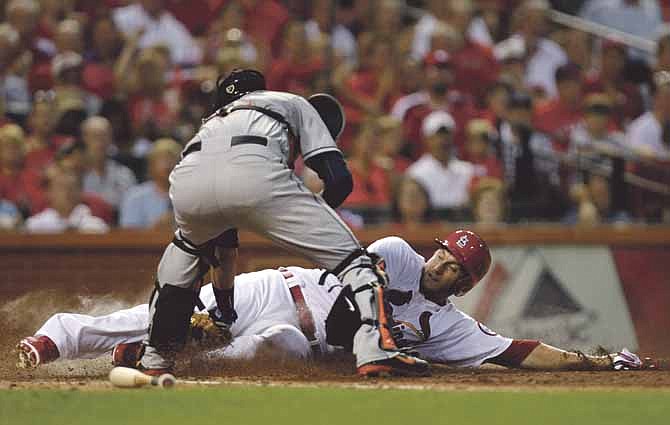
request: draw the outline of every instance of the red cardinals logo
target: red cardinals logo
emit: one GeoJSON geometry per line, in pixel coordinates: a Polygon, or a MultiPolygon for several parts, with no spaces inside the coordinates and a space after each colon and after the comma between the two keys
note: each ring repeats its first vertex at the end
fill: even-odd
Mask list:
{"type": "Polygon", "coordinates": [[[468,237],[467,235],[463,235],[457,240],[456,244],[462,249],[466,247],[469,241],[468,237]]]}

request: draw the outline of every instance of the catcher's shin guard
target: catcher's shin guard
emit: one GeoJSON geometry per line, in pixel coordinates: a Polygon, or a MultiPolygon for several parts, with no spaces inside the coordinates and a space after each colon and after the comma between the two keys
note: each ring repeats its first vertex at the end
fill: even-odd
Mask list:
{"type": "Polygon", "coordinates": [[[197,301],[197,293],[196,284],[204,275],[208,268],[200,258],[198,248],[191,247],[180,241],[177,235],[171,244],[166,248],[158,268],[156,287],[150,301],[150,315],[149,336],[144,353],[141,359],[141,366],[147,369],[157,369],[173,367],[175,354],[183,348],[186,342],[192,313],[197,301]]]}
{"type": "Polygon", "coordinates": [[[370,258],[362,249],[357,256],[351,256],[347,259],[348,263],[344,263],[335,269],[341,281],[346,285],[350,285],[353,291],[355,301],[360,311],[362,325],[354,334],[353,348],[360,374],[366,376],[378,372],[386,372],[399,375],[424,375],[428,373],[429,367],[428,363],[420,359],[401,353],[393,340],[383,301],[383,288],[386,282],[385,277],[377,271],[370,258]],[[372,368],[371,365],[384,366],[372,368]]]}
{"type": "Polygon", "coordinates": [[[162,353],[173,353],[179,351],[184,347],[190,326],[190,319],[196,304],[197,292],[191,288],[182,288],[171,285],[165,285],[155,292],[154,299],[151,305],[153,313],[149,331],[149,345],[155,348],[162,353]]]}

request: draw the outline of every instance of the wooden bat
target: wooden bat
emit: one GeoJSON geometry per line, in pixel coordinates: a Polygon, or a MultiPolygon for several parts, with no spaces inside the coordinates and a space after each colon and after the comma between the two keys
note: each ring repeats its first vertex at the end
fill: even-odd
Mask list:
{"type": "Polygon", "coordinates": [[[174,376],[170,374],[163,374],[157,377],[145,374],[138,370],[125,367],[115,367],[110,371],[109,378],[110,382],[116,387],[129,388],[136,388],[148,385],[157,386],[163,388],[171,388],[176,384],[176,380],[174,376]]]}

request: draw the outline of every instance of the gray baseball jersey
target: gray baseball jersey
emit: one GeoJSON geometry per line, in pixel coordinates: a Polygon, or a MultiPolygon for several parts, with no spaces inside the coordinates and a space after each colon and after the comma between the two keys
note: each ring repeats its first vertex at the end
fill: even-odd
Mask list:
{"type": "Polygon", "coordinates": [[[206,121],[185,150],[193,143],[201,142],[201,150],[186,155],[172,172],[170,194],[178,227],[185,238],[198,245],[210,240],[230,228],[248,229],[264,235],[283,247],[298,253],[327,268],[334,268],[360,245],[348,228],[323,199],[306,188],[289,167],[292,143],[298,143],[303,157],[307,159],[321,152],[338,150],[337,146],[317,112],[304,98],[289,93],[268,91],[255,91],[226,106],[226,110],[247,106],[261,107],[282,115],[298,140],[292,141],[284,124],[264,113],[250,109],[235,110],[224,116],[215,116],[206,121]]]}

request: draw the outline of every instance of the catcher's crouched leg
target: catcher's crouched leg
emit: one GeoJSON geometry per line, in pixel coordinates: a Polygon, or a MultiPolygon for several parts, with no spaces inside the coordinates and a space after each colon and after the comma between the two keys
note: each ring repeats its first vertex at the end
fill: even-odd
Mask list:
{"type": "Polygon", "coordinates": [[[186,343],[190,324],[190,318],[196,303],[197,292],[190,288],[182,288],[171,285],[165,285],[156,292],[151,306],[152,316],[149,332],[149,339],[141,359],[140,365],[142,369],[151,370],[171,369],[174,365],[174,360],[176,353],[182,350],[186,343]]]}
{"type": "Polygon", "coordinates": [[[338,276],[343,283],[351,286],[357,306],[360,311],[361,326],[354,335],[353,344],[353,352],[356,356],[358,371],[361,376],[388,375],[424,376],[430,374],[430,366],[426,361],[399,351],[392,337],[383,302],[383,288],[385,284],[385,277],[379,272],[373,264],[371,258],[362,251],[359,255],[349,261],[347,265],[337,267],[338,276]]]}
{"type": "Polygon", "coordinates": [[[149,337],[145,344],[145,349],[138,366],[148,373],[152,372],[159,373],[172,370],[176,353],[182,349],[186,342],[190,324],[190,319],[196,304],[197,293],[194,287],[201,277],[206,269],[198,254],[197,249],[186,246],[176,236],[172,243],[168,245],[158,267],[156,288],[150,302],[150,314],[149,337]]]}

